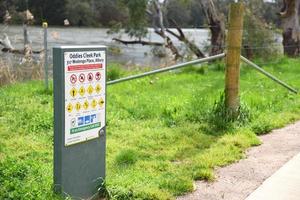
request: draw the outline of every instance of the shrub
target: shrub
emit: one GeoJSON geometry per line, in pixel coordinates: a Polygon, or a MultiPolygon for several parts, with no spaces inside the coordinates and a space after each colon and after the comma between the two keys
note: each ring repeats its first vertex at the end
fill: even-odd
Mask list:
{"type": "Polygon", "coordinates": [[[270,59],[279,54],[279,49],[274,46],[275,43],[278,43],[276,36],[276,32],[275,34],[266,24],[266,23],[256,16],[251,13],[251,11],[247,9],[245,13],[244,23],[243,44],[244,49],[243,50],[243,54],[250,58],[252,57],[259,58],[270,59]]]}
{"type": "Polygon", "coordinates": [[[112,64],[114,65],[109,65],[107,69],[107,80],[115,80],[119,78],[123,75],[123,71],[122,71],[120,66],[118,65],[116,65],[112,64]]]}

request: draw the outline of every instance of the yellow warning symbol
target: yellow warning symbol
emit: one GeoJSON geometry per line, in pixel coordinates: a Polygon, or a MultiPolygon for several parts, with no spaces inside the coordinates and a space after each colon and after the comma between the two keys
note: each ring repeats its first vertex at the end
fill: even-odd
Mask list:
{"type": "Polygon", "coordinates": [[[87,90],[90,95],[93,93],[94,89],[91,85],[90,85],[87,90]]]}
{"type": "Polygon", "coordinates": [[[82,85],[79,90],[79,94],[82,96],[84,96],[85,93],[85,89],[82,85]]]}
{"type": "Polygon", "coordinates": [[[97,105],[97,101],[94,99],[93,99],[91,104],[92,106],[92,108],[96,108],[97,105]]]}
{"type": "Polygon", "coordinates": [[[103,98],[101,98],[98,103],[99,103],[100,107],[102,108],[104,106],[104,102],[105,103],[103,98]]]}
{"type": "Polygon", "coordinates": [[[81,110],[81,105],[78,101],[75,106],[76,110],[79,111],[81,110]]]}
{"type": "Polygon", "coordinates": [[[98,83],[95,88],[96,93],[100,93],[102,88],[101,87],[98,83]]]}
{"type": "Polygon", "coordinates": [[[89,102],[86,100],[83,105],[84,109],[87,110],[89,106],[89,102]]]}
{"type": "Polygon", "coordinates": [[[73,109],[73,106],[70,102],[67,107],[67,111],[70,113],[71,113],[73,109]]]}
{"type": "Polygon", "coordinates": [[[72,88],[70,91],[70,95],[74,98],[77,94],[77,92],[76,88],[72,88]]]}

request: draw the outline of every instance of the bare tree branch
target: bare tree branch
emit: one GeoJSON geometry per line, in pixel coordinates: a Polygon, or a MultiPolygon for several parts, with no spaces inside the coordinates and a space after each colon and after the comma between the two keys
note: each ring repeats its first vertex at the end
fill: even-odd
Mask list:
{"type": "Polygon", "coordinates": [[[205,56],[203,52],[196,46],[194,42],[190,41],[185,35],[181,28],[180,28],[175,20],[171,19],[172,23],[175,25],[177,32],[178,30],[179,35],[169,29],[165,30],[169,33],[175,37],[182,42],[186,44],[189,49],[199,58],[204,58],[205,56]]]}
{"type": "Polygon", "coordinates": [[[153,2],[155,14],[152,15],[152,19],[155,32],[157,34],[163,38],[165,43],[165,47],[171,50],[172,54],[175,56],[175,60],[182,58],[182,54],[181,56],[178,50],[173,43],[170,37],[166,35],[165,31],[166,31],[164,24],[163,15],[160,4],[157,0],[154,0],[153,2]]]}
{"type": "MultiPolygon", "coordinates": [[[[3,52],[7,52],[17,54],[21,54],[26,55],[26,53],[29,54],[26,51],[26,48],[22,49],[16,49],[12,46],[10,41],[7,35],[5,33],[4,35],[4,39],[2,40],[0,40],[0,45],[4,47],[0,50],[3,52]]],[[[33,51],[30,51],[35,54],[39,54],[43,52],[45,50],[37,50],[33,51]]]]}

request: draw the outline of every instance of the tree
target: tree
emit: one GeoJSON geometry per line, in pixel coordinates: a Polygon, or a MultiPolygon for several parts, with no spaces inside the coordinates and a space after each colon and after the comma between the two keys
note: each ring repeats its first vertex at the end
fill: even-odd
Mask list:
{"type": "Polygon", "coordinates": [[[71,25],[80,26],[94,26],[97,24],[96,20],[94,16],[92,5],[93,5],[90,0],[80,0],[82,1],[67,0],[66,7],[66,17],[70,22],[71,25]]]}
{"type": "Polygon", "coordinates": [[[181,1],[175,0],[169,0],[166,5],[165,8],[165,18],[168,20],[165,20],[166,25],[169,27],[174,27],[177,25],[181,27],[185,27],[186,28],[191,26],[191,16],[192,18],[191,11],[191,5],[192,4],[181,1]],[[177,22],[174,25],[173,22],[167,19],[172,19],[177,22]]]}
{"type": "Polygon", "coordinates": [[[113,39],[124,44],[136,44],[149,45],[164,46],[170,50],[174,56],[175,59],[178,59],[182,57],[171,39],[167,34],[167,31],[164,22],[164,15],[162,9],[162,4],[157,0],[150,0],[152,1],[144,0],[122,0],[123,5],[127,7],[129,11],[129,22],[126,27],[125,31],[131,38],[135,38],[135,41],[126,41],[115,38],[113,39]],[[148,18],[154,29],[154,32],[160,36],[164,41],[163,43],[159,43],[155,42],[155,43],[148,41],[144,41],[142,40],[146,35],[148,31],[147,28],[148,22],[147,20],[148,18]]]}
{"type": "Polygon", "coordinates": [[[283,2],[283,6],[281,10],[280,15],[282,20],[283,32],[283,39],[284,53],[287,55],[292,57],[300,55],[300,35],[299,16],[300,4],[300,0],[284,0],[283,2]]]}
{"type": "MultiPolygon", "coordinates": [[[[180,26],[186,21],[188,21],[187,12],[181,13],[182,16],[186,18],[178,23],[178,17],[175,17],[174,10],[168,11],[171,8],[177,10],[177,14],[179,6],[178,7],[179,2],[174,5],[174,0],[164,1],[161,3],[157,0],[123,0],[124,5],[128,6],[129,12],[129,25],[126,30],[126,32],[129,36],[137,38],[137,40],[131,41],[125,41],[118,39],[115,40],[124,44],[131,44],[154,45],[150,42],[141,40],[146,35],[147,31],[144,27],[147,27],[147,18],[154,29],[155,33],[162,37],[164,41],[162,45],[171,50],[176,59],[183,57],[179,52],[177,48],[174,44],[170,36],[170,34],[186,45],[188,49],[192,52],[199,58],[205,57],[204,53],[199,48],[196,44],[187,38],[180,26]],[[176,28],[176,32],[172,30],[166,25],[170,25],[176,28]]],[[[216,9],[212,0],[191,0],[186,2],[194,5],[198,5],[204,12],[212,34],[211,41],[211,47],[210,55],[215,55],[223,52],[224,45],[225,31],[224,19],[219,15],[217,9],[216,9]]],[[[158,43],[154,43],[155,45],[159,45],[158,43]]],[[[189,14],[191,16],[190,11],[189,14]]]]}
{"type": "MultiPolygon", "coordinates": [[[[39,24],[40,25],[43,21],[47,21],[50,25],[63,25],[63,22],[66,17],[66,12],[65,14],[66,6],[66,0],[42,0],[44,1],[38,0],[28,0],[28,7],[35,17],[35,24],[39,24]]],[[[25,10],[28,9],[23,7],[22,10],[25,10]]],[[[24,0],[19,1],[24,2],[24,0]]]]}
{"type": "Polygon", "coordinates": [[[128,21],[128,14],[127,9],[126,9],[120,5],[119,6],[118,0],[103,0],[99,1],[93,0],[95,3],[95,16],[98,22],[102,23],[100,24],[106,27],[110,27],[115,25],[118,24],[126,24],[128,21]]]}

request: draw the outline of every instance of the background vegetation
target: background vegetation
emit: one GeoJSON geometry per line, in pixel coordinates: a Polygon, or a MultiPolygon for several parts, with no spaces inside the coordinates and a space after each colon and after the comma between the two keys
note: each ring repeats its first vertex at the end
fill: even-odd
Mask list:
{"type": "MultiPolygon", "coordinates": [[[[22,21],[16,12],[22,12],[28,8],[33,14],[35,18],[35,24],[40,25],[42,21],[48,21],[50,25],[63,25],[63,20],[67,18],[73,26],[102,26],[107,27],[119,25],[125,26],[130,23],[128,9],[121,4],[128,2],[128,0],[103,0],[99,1],[95,0],[41,0],[2,0],[0,3],[0,24],[7,9],[10,12],[13,18],[13,23],[21,23],[22,21]]],[[[165,1],[167,9],[166,14],[168,19],[174,19],[180,27],[188,28],[189,27],[199,27],[206,24],[205,13],[198,11],[202,9],[199,7],[198,0],[170,0],[165,1]]],[[[281,0],[276,0],[272,3],[259,0],[246,0],[245,2],[250,4],[251,9],[255,10],[255,16],[262,18],[267,23],[279,25],[278,15],[276,15],[280,9],[281,0]]],[[[215,4],[223,15],[228,17],[228,4],[234,0],[214,0],[215,4]]],[[[174,26],[172,23],[168,26],[174,26]]],[[[141,0],[136,2],[143,2],[141,0]]]]}

